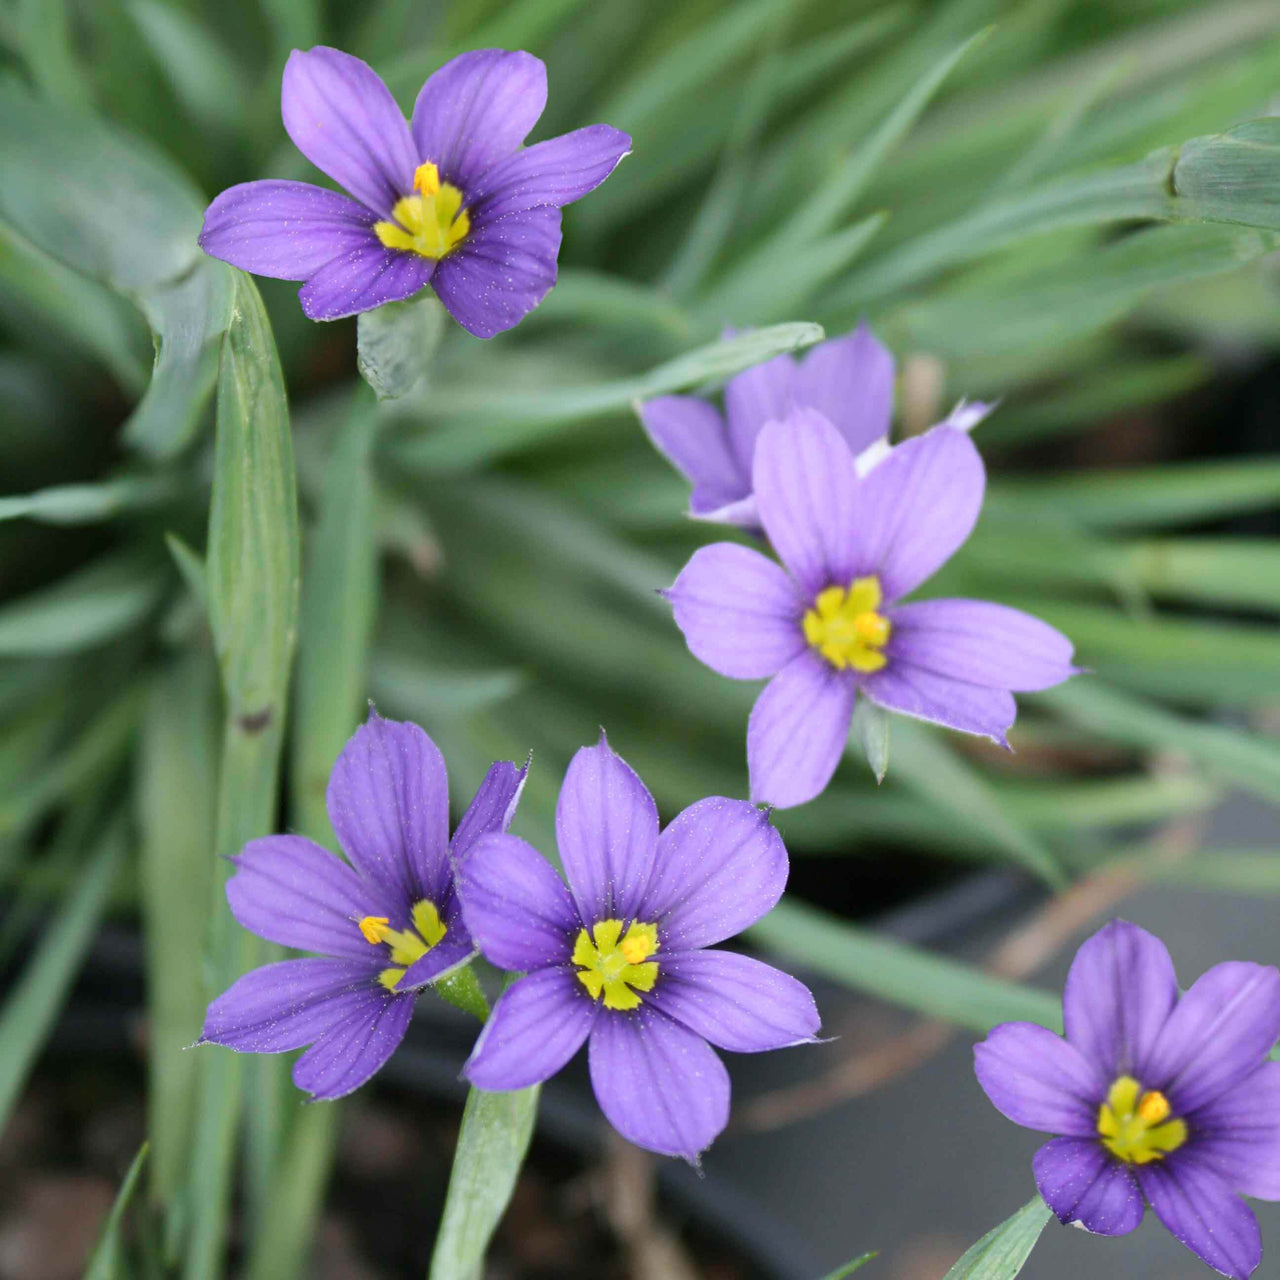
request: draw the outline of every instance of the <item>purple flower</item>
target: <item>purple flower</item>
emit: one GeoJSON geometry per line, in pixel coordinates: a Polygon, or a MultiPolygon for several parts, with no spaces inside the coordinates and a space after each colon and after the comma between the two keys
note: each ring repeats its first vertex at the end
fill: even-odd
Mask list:
{"type": "MultiPolygon", "coordinates": [[[[640,419],[655,446],[691,481],[690,515],[699,518],[758,530],[761,523],[753,491],[752,472],[756,442],[766,423],[786,418],[797,407],[818,410],[840,433],[856,456],[872,450],[859,465],[867,470],[888,447],[888,433],[891,425],[895,368],[892,356],[864,324],[851,334],[816,345],[801,360],[785,354],[749,369],[730,380],[725,387],[723,416],[714,406],[697,397],[665,395],[639,405],[640,419]]],[[[944,423],[968,431],[991,410],[989,404],[961,402],[944,423]]]]}
{"type": "Polygon", "coordinates": [[[1017,713],[1011,691],[1045,689],[1074,674],[1071,642],[1051,627],[1018,609],[960,598],[898,603],[949,559],[968,536],[980,512],[985,484],[984,464],[967,433],[944,424],[903,442],[862,475],[847,439],[816,410],[800,409],[762,429],[754,453],[753,484],[760,520],[785,569],[748,547],[721,542],[698,550],[666,594],[692,653],[718,673],[741,680],[773,677],[754,705],[747,733],[752,800],[787,808],[810,800],[825,788],[843,752],[858,690],[885,709],[991,738],[1002,746],[1017,713]]]}
{"type": "Polygon", "coordinates": [[[977,1079],[998,1110],[1021,1126],[1061,1135],[1040,1148],[1032,1162],[1039,1191],[1060,1220],[1103,1235],[1125,1235],[1141,1223],[1147,1201],[1174,1237],[1219,1273],[1246,1280],[1262,1259],[1258,1223],[1238,1194],[1280,1201],[1280,1064],[1267,1058],[1280,1033],[1280,971],[1244,961],[1217,964],[1180,996],[1171,958],[1159,938],[1127,922],[1114,920],[1082,945],[1070,970],[1063,997],[1065,1039],[1031,1023],[1003,1023],[974,1049],[977,1079]]]}
{"type": "Polygon", "coordinates": [[[606,125],[595,125],[522,149],[525,138],[542,113],[547,97],[546,65],[528,53],[488,49],[460,55],[431,75],[417,97],[411,123],[406,121],[389,90],[367,63],[333,48],[292,52],[282,78],[282,113],[285,129],[302,154],[355,198],[305,183],[264,179],[229,188],[207,210],[200,242],[207,253],[259,275],[306,282],[299,295],[304,312],[315,321],[336,319],[409,297],[429,283],[463,328],[483,339],[513,327],[555,284],[562,206],[582,197],[604,181],[632,145],[629,136],[606,125]]]}
{"type": "Polygon", "coordinates": [[[406,1032],[418,989],[464,965],[476,953],[455,894],[454,866],[485,834],[507,829],[527,774],[506,761],[493,765],[449,842],[448,776],[442,755],[426,733],[414,724],[385,720],[373,712],[340,753],[325,794],[330,821],[351,866],[305,837],[281,835],[252,840],[234,861],[238,870],[227,883],[228,902],[238,923],[266,940],[322,955],[278,962],[247,973],[209,1006],[200,1042],[270,1054],[310,1046],[293,1067],[294,1084],[319,1098],[337,1098],[361,1086],[385,1063],[406,1032]]]}
{"type": "Polygon", "coordinates": [[[485,956],[502,969],[528,972],[499,999],[463,1072],[472,1083],[486,1090],[514,1090],[545,1080],[562,1068],[588,1038],[590,1074],[597,1098],[612,1126],[636,1145],[693,1161],[726,1126],[730,1079],[711,1045],[737,1052],[756,1052],[812,1041],[820,1021],[809,990],[790,976],[745,955],[709,948],[752,924],[776,905],[789,870],[786,851],[767,814],[742,801],[711,797],[686,808],[660,833],[655,802],[636,774],[612,751],[602,735],[599,745],[576,753],[561,789],[556,814],[557,843],[568,886],[534,848],[513,836],[492,834],[480,839],[459,872],[459,891],[467,924],[485,956]]]}

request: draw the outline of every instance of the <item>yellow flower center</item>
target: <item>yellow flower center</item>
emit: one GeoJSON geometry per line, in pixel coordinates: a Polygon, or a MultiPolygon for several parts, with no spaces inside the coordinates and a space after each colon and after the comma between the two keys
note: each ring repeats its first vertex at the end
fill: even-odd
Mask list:
{"type": "Polygon", "coordinates": [[[1162,1159],[1166,1154],[1179,1148],[1187,1140],[1187,1126],[1182,1119],[1169,1120],[1170,1106],[1163,1093],[1152,1091],[1143,1092],[1140,1083],[1131,1076],[1121,1076],[1111,1086],[1106,1101],[1100,1106],[1097,1127],[1104,1146],[1126,1164],[1145,1164],[1162,1159]]]}
{"type": "Polygon", "coordinates": [[[863,672],[874,672],[885,666],[887,659],[882,650],[889,638],[891,629],[888,619],[878,612],[882,596],[878,577],[870,576],[853,580],[849,587],[830,586],[818,594],[811,609],[805,613],[802,622],[805,638],[833,666],[839,670],[850,668],[863,672]]]}
{"type": "Polygon", "coordinates": [[[461,208],[462,195],[458,188],[440,181],[437,165],[427,161],[415,171],[413,186],[419,194],[402,197],[392,209],[394,221],[379,221],[373,225],[381,244],[389,248],[409,251],[431,259],[441,259],[454,249],[469,233],[470,221],[467,212],[461,208]]]}
{"type": "Polygon", "coordinates": [[[412,929],[394,930],[389,927],[389,917],[365,916],[356,923],[365,940],[372,945],[387,945],[393,965],[381,971],[378,979],[384,987],[393,992],[408,967],[418,960],[443,939],[448,927],[441,921],[438,910],[431,901],[424,899],[414,904],[411,914],[412,929]]]}
{"type": "Polygon", "coordinates": [[[617,1010],[631,1010],[642,1004],[639,992],[651,991],[657,978],[658,963],[649,959],[658,949],[657,925],[633,922],[622,937],[623,922],[615,918],[596,923],[590,936],[585,928],[580,930],[572,955],[573,963],[581,969],[576,975],[593,999],[603,998],[605,1007],[617,1010]]]}

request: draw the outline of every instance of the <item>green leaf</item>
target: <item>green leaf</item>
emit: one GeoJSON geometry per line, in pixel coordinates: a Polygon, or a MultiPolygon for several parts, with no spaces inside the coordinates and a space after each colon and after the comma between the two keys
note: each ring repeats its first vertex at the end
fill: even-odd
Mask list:
{"type": "Polygon", "coordinates": [[[1011,1280],[1019,1274],[1051,1216],[1048,1206],[1037,1196],[1000,1226],[992,1230],[966,1252],[948,1272],[944,1280],[1011,1280]]]}
{"type": "Polygon", "coordinates": [[[847,1277],[878,1256],[878,1252],[872,1251],[864,1254],[837,1268],[826,1276],[822,1280],[843,1280],[847,1277]]]}
{"type": "Polygon", "coordinates": [[[798,322],[758,329],[687,352],[643,375],[594,386],[551,390],[508,390],[500,385],[450,386],[434,388],[429,403],[430,413],[445,420],[396,449],[396,456],[407,465],[449,470],[470,467],[527,446],[553,434],[582,419],[627,409],[633,402],[702,385],[719,385],[735,374],[775,356],[813,345],[825,336],[820,325],[798,322]]]}
{"type": "Polygon", "coordinates": [[[407,301],[388,303],[374,310],[361,313],[358,319],[357,357],[359,372],[380,400],[399,399],[417,388],[424,378],[446,326],[445,310],[434,294],[425,289],[407,301]]]}
{"type": "Polygon", "coordinates": [[[207,578],[203,558],[175,534],[170,532],[165,535],[166,545],[192,598],[197,602],[203,612],[207,612],[208,604],[207,578]]]}
{"type": "Polygon", "coordinates": [[[124,1257],[123,1229],[124,1218],[133,1198],[148,1156],[149,1144],[144,1142],[132,1161],[108,1216],[97,1244],[85,1270],[84,1280],[123,1280],[127,1273],[124,1257]]]}
{"type": "Polygon", "coordinates": [[[985,834],[987,839],[1054,887],[1062,887],[1067,880],[1055,857],[1041,841],[1002,808],[980,774],[945,745],[937,730],[900,716],[895,727],[895,776],[947,813],[985,834]]]}
{"type": "Polygon", "coordinates": [[[510,1200],[534,1128],[540,1085],[519,1091],[494,1093],[471,1088],[466,1102],[444,1210],[433,1253],[430,1272],[431,1280],[478,1280],[489,1241],[510,1200]]]}
{"type": "Polygon", "coordinates": [[[296,493],[288,412],[282,376],[270,326],[257,289],[248,275],[236,272],[235,318],[224,339],[218,389],[217,438],[206,569],[210,620],[227,696],[236,713],[253,722],[280,721],[296,637],[299,588],[299,543],[296,493]]]}
{"type": "Polygon", "coordinates": [[[139,624],[158,605],[165,586],[166,570],[150,556],[127,551],[112,554],[47,586],[0,607],[0,656],[9,657],[81,652],[111,640],[139,624]]]}
{"type": "Polygon", "coordinates": [[[128,849],[124,823],[117,821],[107,830],[73,889],[43,932],[25,968],[12,986],[0,1014],[0,1129],[4,1126],[52,1027],[104,914],[110,892],[128,849]]]}
{"type": "Polygon", "coordinates": [[[889,713],[862,695],[855,702],[852,724],[853,737],[859,744],[878,783],[883,782],[889,764],[890,718],[889,713]]]}
{"type": "Polygon", "coordinates": [[[25,518],[52,525],[81,525],[109,519],[119,514],[161,506],[174,500],[182,491],[182,486],[173,477],[134,475],[98,483],[64,485],[47,488],[28,494],[0,498],[0,521],[25,518]]]}
{"type": "MultiPolygon", "coordinates": [[[[179,1193],[188,1171],[194,1127],[199,1054],[187,1051],[200,1035],[206,1005],[205,948],[215,869],[213,850],[219,742],[216,671],[206,648],[172,663],[154,680],[143,721],[135,773],[135,804],[141,838],[140,882],[145,929],[150,1033],[148,1107],[153,1156],[149,1182],[155,1200],[163,1202],[179,1193]]],[[[176,1216],[167,1224],[172,1254],[176,1216]]]]}
{"type": "Polygon", "coordinates": [[[752,942],[851,988],[917,1012],[984,1033],[1003,1021],[1032,1021],[1060,1033],[1062,1025],[1060,997],[986,974],[960,962],[932,954],[893,939],[880,932],[855,925],[786,896],[775,909],[746,933],[752,942]]]}

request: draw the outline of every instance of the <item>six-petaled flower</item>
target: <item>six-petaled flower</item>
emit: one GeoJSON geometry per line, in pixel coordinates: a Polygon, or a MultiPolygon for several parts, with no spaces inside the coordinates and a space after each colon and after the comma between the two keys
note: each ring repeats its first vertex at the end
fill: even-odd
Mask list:
{"type": "Polygon", "coordinates": [[[1137,926],[1117,919],[1084,943],[1071,966],[1063,997],[1064,1038],[1032,1023],[998,1025],[974,1052],[978,1080],[992,1102],[1006,1117],[1028,1128],[1059,1135],[1038,1150],[1032,1166],[1040,1193],[1061,1221],[1104,1235],[1123,1235],[1138,1227],[1148,1202],[1169,1232],[1210,1266],[1235,1280],[1246,1280],[1261,1261],[1258,1221],[1237,1194],[1280,1200],[1280,1064],[1267,1058],[1280,1033],[1280,970],[1242,961],[1212,967],[1180,996],[1172,962],[1163,942],[1137,926]]]}
{"type": "Polygon", "coordinates": [[[464,1070],[469,1081],[487,1090],[514,1090],[555,1075],[587,1040],[593,1090],[607,1118],[624,1137],[647,1149],[695,1160],[725,1126],[729,1107],[729,1077],[711,1045],[736,1052],[756,1052],[812,1041],[820,1023],[811,994],[798,980],[746,955],[709,948],[754,923],[778,901],[788,875],[787,851],[765,813],[742,801],[709,797],[686,808],[660,833],[655,803],[644,784],[603,740],[576,753],[565,778],[556,810],[557,843],[568,885],[533,847],[513,836],[496,834],[480,838],[458,872],[464,920],[485,957],[504,970],[527,971],[499,1000],[464,1070]]]}
{"type": "Polygon", "coordinates": [[[505,761],[493,765],[450,841],[447,771],[440,751],[420,727],[371,715],[344,748],[331,773],[326,796],[329,819],[350,865],[303,836],[278,835],[250,841],[235,861],[237,870],[227,883],[227,898],[237,922],[266,940],[322,955],[273,963],[244,975],[209,1006],[200,1041],[249,1052],[275,1053],[311,1045],[293,1067],[294,1084],[320,1098],[336,1098],[359,1087],[384,1064],[405,1034],[419,989],[450,974],[474,955],[475,948],[459,909],[452,868],[484,834],[507,829],[527,772],[505,761]]]}
{"type": "MultiPolygon", "coordinates": [[[[864,324],[848,335],[817,344],[800,359],[784,354],[748,369],[729,380],[724,390],[724,414],[700,397],[674,395],[654,398],[637,405],[642,424],[656,447],[691,481],[690,514],[697,518],[759,529],[760,519],[753,491],[752,471],[756,441],[766,423],[786,418],[795,409],[815,409],[837,428],[864,469],[884,454],[891,425],[895,366],[892,356],[864,324]]],[[[992,405],[961,402],[942,424],[968,431],[987,415],[992,405]]]]}
{"type": "Polygon", "coordinates": [[[585,195],[603,182],[630,148],[630,137],[606,125],[594,125],[525,148],[521,145],[541,115],[547,98],[546,67],[529,53],[491,49],[468,52],[445,64],[425,82],[408,123],[385,84],[366,63],[334,48],[292,52],[283,76],[282,113],[285,129],[298,149],[351,196],[295,181],[263,180],[237,185],[218,196],[207,210],[200,244],[211,255],[259,275],[306,282],[299,295],[304,312],[314,320],[332,320],[409,297],[430,284],[449,311],[471,333],[484,339],[510,328],[539,303],[556,281],[562,206],[585,195]]]}
{"type": "Polygon", "coordinates": [[[666,593],[692,654],[723,676],[745,679],[772,678],[751,711],[747,738],[751,799],[783,807],[801,804],[823,791],[844,751],[858,692],[891,711],[988,737],[1003,745],[1017,712],[1012,692],[1049,688],[1074,674],[1071,642],[1050,626],[1020,610],[965,598],[899,602],[943,565],[970,534],[982,505],[986,472],[969,434],[945,424],[896,446],[862,475],[846,438],[816,409],[799,409],[762,429],[755,447],[751,475],[760,522],[783,566],[740,544],[718,543],[698,550],[666,593]]]}

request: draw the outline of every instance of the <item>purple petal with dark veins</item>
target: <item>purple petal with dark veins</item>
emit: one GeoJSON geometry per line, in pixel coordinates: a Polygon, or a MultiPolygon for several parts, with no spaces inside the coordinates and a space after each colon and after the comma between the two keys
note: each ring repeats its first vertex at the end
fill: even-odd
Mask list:
{"type": "Polygon", "coordinates": [[[718,949],[659,956],[659,978],[653,990],[644,997],[646,1002],[717,1047],[735,1052],[758,1052],[813,1042],[821,1022],[812,994],[806,986],[787,973],[748,956],[718,949]]]}
{"type": "Polygon", "coordinates": [[[899,658],[880,670],[860,677],[862,690],[874,702],[888,710],[965,732],[987,737],[998,745],[1008,748],[1006,735],[1016,718],[1016,702],[1009,691],[969,683],[936,673],[899,658]]]}
{"type": "Polygon", "coordinates": [[[1073,646],[1065,636],[1046,623],[1022,611],[997,604],[965,599],[935,599],[896,606],[887,612],[892,629],[885,651],[891,662],[898,659],[951,678],[987,687],[1015,691],[1030,691],[1050,688],[1079,672],[1072,662],[1073,646]]]}
{"type": "Polygon", "coordinates": [[[1216,1170],[1234,1190],[1265,1200],[1280,1200],[1280,1062],[1267,1062],[1240,1083],[1186,1117],[1190,1136],[1190,1147],[1196,1159],[1216,1170]]]}
{"type": "Polygon", "coordinates": [[[312,276],[299,292],[299,299],[305,315],[315,321],[330,321],[378,308],[386,303],[403,300],[416,294],[430,282],[437,263],[414,253],[384,248],[376,239],[365,247],[349,251],[329,261],[312,276]]]}
{"type": "Polygon", "coordinates": [[[1132,1231],[1141,1223],[1145,1210],[1143,1197],[1130,1167],[1111,1156],[1096,1138],[1058,1137],[1041,1147],[1033,1158],[1033,1171],[1040,1194],[1061,1222],[1070,1225],[1076,1224],[1093,1233],[1108,1236],[1120,1236],[1132,1231]]]}
{"type": "Polygon", "coordinates": [[[494,165],[512,155],[519,148],[544,110],[547,94],[546,64],[524,51],[484,49],[464,53],[443,65],[428,78],[417,96],[412,117],[412,134],[422,160],[436,162],[442,179],[460,188],[470,202],[475,184],[494,165]]]}
{"type": "Polygon", "coordinates": [[[672,395],[654,398],[636,406],[641,422],[654,445],[693,485],[690,507],[695,514],[708,513],[743,498],[750,492],[750,471],[741,467],[730,445],[724,419],[714,406],[697,397],[672,395]]]}
{"type": "Polygon", "coordinates": [[[1185,1115],[1213,1101],[1257,1070],[1280,1035],[1280,972],[1276,968],[1245,962],[1225,962],[1210,969],[1183,995],[1164,1024],[1145,1062],[1143,1085],[1164,1092],[1175,1115],[1185,1115]]]}
{"type": "Polygon", "coordinates": [[[754,550],[736,544],[720,543],[698,549],[665,595],[673,607],[674,618],[694,656],[719,674],[740,679],[768,678],[808,648],[799,623],[806,603],[792,579],[775,563],[754,550]]]}
{"type": "Polygon", "coordinates": [[[782,354],[747,369],[731,378],[725,386],[724,398],[729,441],[741,472],[749,479],[752,474],[756,444],[765,423],[784,420],[795,406],[793,394],[796,377],[796,363],[792,355],[782,354]]]}
{"type": "Polygon", "coordinates": [[[837,671],[812,651],[807,649],[774,676],[756,701],[748,722],[747,747],[751,801],[786,809],[809,801],[822,792],[836,769],[848,738],[857,688],[850,673],[837,671]]]}
{"type": "Polygon", "coordinates": [[[337,49],[319,46],[307,51],[292,51],[283,74],[281,109],[285,129],[303,155],[381,218],[390,218],[395,201],[410,192],[419,156],[403,114],[385,84],[365,62],[337,49]]]}
{"type": "Polygon", "coordinates": [[[452,876],[448,853],[448,781],[444,758],[427,734],[414,723],[386,720],[373,711],[344,747],[331,772],[326,795],[328,816],[343,849],[362,874],[384,886],[391,897],[399,899],[406,909],[423,898],[441,908],[450,892],[452,876]]]}
{"type": "Polygon", "coordinates": [[[631,148],[630,136],[608,125],[597,123],[522,149],[488,169],[467,194],[473,225],[481,226],[540,208],[558,208],[578,200],[604,182],[631,148]]]}
{"type": "Polygon", "coordinates": [[[631,919],[651,876],[658,842],[658,814],[653,798],[638,776],[610,747],[603,733],[596,747],[582,748],[573,756],[562,785],[555,814],[558,849],[568,884],[583,922],[589,926],[606,918],[631,919]]]}
{"type": "Polygon", "coordinates": [[[895,368],[893,357],[863,322],[852,334],[817,344],[801,358],[793,392],[795,404],[818,410],[836,427],[856,455],[888,432],[891,427],[895,368]]]}
{"type": "Polygon", "coordinates": [[[471,960],[478,950],[466,927],[460,913],[455,911],[447,924],[446,936],[406,969],[396,986],[397,993],[408,992],[447,977],[471,960]]]}
{"type": "Polygon", "coordinates": [[[1003,1115],[1024,1127],[1056,1134],[1096,1139],[1098,1110],[1112,1081],[1096,1063],[1071,1044],[1044,1027],[1022,1021],[997,1025],[984,1041],[975,1046],[975,1074],[991,1102],[1003,1115]]]}
{"type": "Polygon", "coordinates": [[[489,338],[514,326],[543,299],[556,282],[557,257],[561,239],[559,210],[552,208],[536,209],[473,229],[457,249],[441,260],[431,283],[439,298],[461,326],[476,337],[489,338]]]}
{"type": "Polygon", "coordinates": [[[398,895],[389,894],[377,881],[364,881],[340,858],[302,836],[276,835],[250,841],[234,860],[236,871],[226,884],[226,895],[235,920],[258,937],[286,946],[361,961],[383,953],[365,941],[356,923],[366,915],[387,916],[402,906],[398,895]]]}
{"type": "Polygon", "coordinates": [[[528,763],[519,768],[512,762],[495,762],[490,768],[454,832],[452,850],[455,860],[461,861],[479,837],[486,834],[506,831],[514,816],[528,773],[528,763]]]}
{"type": "Polygon", "coordinates": [[[981,509],[985,487],[985,471],[981,457],[967,434],[948,427],[938,427],[898,445],[863,478],[855,505],[857,552],[850,575],[876,574],[880,579],[886,603],[892,603],[932,576],[968,538],[981,509]]]}
{"type": "Polygon", "coordinates": [[[272,1053],[293,1050],[311,1043],[368,1005],[376,990],[382,960],[360,963],[345,959],[307,958],[281,961],[248,972],[209,1005],[199,1043],[215,1043],[241,1052],[272,1053]]]}
{"type": "Polygon", "coordinates": [[[537,970],[518,980],[499,998],[463,1070],[464,1077],[483,1090],[500,1091],[520,1089],[550,1078],[574,1056],[594,1026],[600,1006],[591,999],[568,965],[537,970]]]}
{"type": "Polygon", "coordinates": [[[658,923],[659,948],[664,951],[685,952],[717,943],[740,933],[772,909],[782,895],[788,873],[788,854],[767,813],[745,801],[713,796],[690,805],[674,818],[659,836],[652,877],[634,912],[641,921],[658,923]]]}
{"type": "Polygon", "coordinates": [[[730,1089],[728,1074],[719,1058],[702,1037],[645,1005],[628,1013],[603,1009],[592,1030],[589,1047],[590,1072],[595,1095],[607,1119],[621,1135],[642,1148],[694,1162],[724,1128],[728,1120],[730,1089]]]}
{"type": "Polygon", "coordinates": [[[794,409],[785,420],[767,423],[756,444],[753,468],[753,486],[763,527],[780,559],[809,599],[831,584],[848,585],[852,578],[859,538],[860,485],[852,452],[839,432],[815,409],[794,409]]]}
{"type": "Polygon", "coordinates": [[[486,958],[501,969],[521,971],[567,962],[582,923],[568,889],[549,862],[525,841],[507,834],[491,833],[479,838],[457,870],[457,889],[467,927],[486,958]]]}
{"type": "Polygon", "coordinates": [[[333,1099],[346,1095],[358,1088],[382,1067],[401,1042],[412,1018],[415,1001],[411,995],[394,994],[373,983],[364,1005],[352,1011],[311,1046],[295,1063],[292,1074],[294,1084],[319,1099],[333,1099]]]}
{"type": "Polygon", "coordinates": [[[263,180],[236,185],[222,192],[207,208],[199,243],[207,254],[258,275],[289,280],[305,280],[338,256],[379,244],[371,226],[377,217],[362,205],[341,194],[302,182],[263,180]]]}
{"type": "Polygon", "coordinates": [[[1124,920],[1113,920],[1083,943],[1072,962],[1062,999],[1066,1038],[1111,1080],[1128,1073],[1146,1084],[1147,1064],[1151,1051],[1178,998],[1178,986],[1172,961],[1164,944],[1152,934],[1124,920]]]}
{"type": "Polygon", "coordinates": [[[1252,1212],[1217,1173],[1187,1154],[1175,1153],[1168,1158],[1137,1167],[1137,1178],[1158,1218],[1176,1239],[1209,1266],[1234,1280],[1248,1280],[1261,1261],[1262,1249],[1259,1226],[1252,1212]]]}

